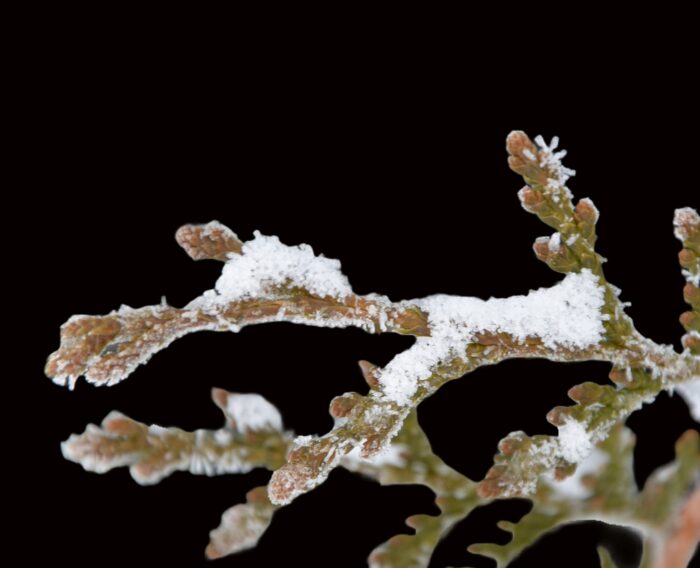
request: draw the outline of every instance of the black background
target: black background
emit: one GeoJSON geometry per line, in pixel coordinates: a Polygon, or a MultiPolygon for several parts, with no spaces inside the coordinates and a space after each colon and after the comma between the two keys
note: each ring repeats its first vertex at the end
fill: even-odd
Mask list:
{"type": "MultiPolygon", "coordinates": [[[[564,88],[555,69],[527,70],[514,55],[499,61],[501,86],[471,73],[482,58],[467,49],[409,53],[389,44],[384,50],[360,50],[358,41],[328,52],[325,44],[238,45],[155,42],[135,49],[129,36],[117,34],[107,45],[66,35],[37,43],[22,73],[15,116],[22,125],[13,141],[20,173],[16,185],[20,265],[34,299],[22,351],[22,396],[16,396],[17,432],[32,431],[29,446],[19,435],[23,483],[18,486],[20,551],[30,559],[84,566],[119,564],[198,566],[208,537],[225,509],[242,500],[247,489],[266,483],[267,472],[212,478],[177,473],[154,487],[138,487],[123,469],[99,477],[61,459],[59,442],[116,409],[140,421],[190,429],[219,427],[222,417],[208,397],[211,386],[262,394],[281,409],[287,427],[301,434],[323,433],[333,425],[326,408],[333,395],[366,389],[355,362],[363,358],[383,365],[412,342],[409,338],[279,324],[247,328],[237,335],[204,333],[183,338],[114,388],[95,388],[81,380],[71,393],[43,377],[44,358],[58,346],[58,326],[74,313],[103,314],[124,303],[136,307],[159,302],[162,294],[177,307],[213,285],[221,266],[213,262],[192,263],[173,241],[174,231],[184,223],[219,219],[247,240],[256,228],[289,244],[310,243],[317,252],[339,259],[357,293],[381,292],[396,300],[440,292],[485,297],[523,293],[560,279],[531,254],[532,240],[551,231],[521,209],[516,194],[523,182],[507,169],[504,141],[511,128],[560,138],[570,153],[565,163],[579,171],[569,184],[577,197],[591,196],[601,211],[599,249],[610,261],[606,273],[623,291],[639,330],[660,342],[679,345],[682,284],[671,225],[674,207],[697,206],[697,109],[682,74],[659,63],[622,66],[614,79],[591,76],[564,88]],[[22,240],[22,234],[38,235],[39,245],[22,240]]],[[[475,480],[488,470],[498,440],[514,429],[554,434],[544,415],[552,406],[568,403],[567,388],[585,380],[606,382],[607,365],[512,361],[450,383],[420,407],[419,416],[440,457],[475,480]]],[[[361,566],[372,547],[406,529],[402,519],[411,514],[437,511],[426,488],[382,487],[343,471],[335,471],[324,485],[280,512],[256,550],[217,561],[220,566],[270,566],[282,560],[302,566],[361,566]]],[[[663,395],[628,421],[640,438],[636,454],[638,482],[673,457],[673,441],[693,424],[681,399],[663,395]]],[[[616,542],[623,562],[635,560],[635,537],[588,523],[549,536],[512,566],[562,566],[558,550],[576,550],[566,566],[595,566],[597,542],[616,542]]],[[[528,507],[519,501],[478,509],[438,547],[433,566],[491,563],[465,553],[468,543],[504,539],[494,525],[501,518],[517,519],[528,507]]]]}

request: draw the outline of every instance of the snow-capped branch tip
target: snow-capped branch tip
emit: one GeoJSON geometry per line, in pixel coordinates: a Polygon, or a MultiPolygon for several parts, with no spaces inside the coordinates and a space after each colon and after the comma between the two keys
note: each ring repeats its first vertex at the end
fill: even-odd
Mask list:
{"type": "Polygon", "coordinates": [[[186,334],[206,329],[218,329],[221,325],[215,318],[198,310],[177,309],[163,304],[134,309],[124,305],[104,316],[93,316],[79,315],[73,316],[61,326],[60,346],[47,360],[45,372],[55,383],[72,389],[80,376],[84,376],[88,382],[98,385],[113,385],[127,377],[140,365],[149,360],[152,355],[166,347],[176,339],[186,334]]]}
{"type": "Polygon", "coordinates": [[[561,159],[567,154],[564,150],[556,151],[559,142],[556,136],[548,145],[541,136],[536,136],[534,143],[524,132],[514,131],[507,138],[508,162],[512,170],[522,176],[527,184],[518,193],[522,207],[527,211],[538,216],[541,221],[557,231],[550,236],[538,238],[533,247],[537,258],[559,273],[577,272],[585,268],[602,277],[602,258],[595,252],[596,226],[599,217],[598,210],[589,198],[580,199],[574,206],[572,192],[565,186],[566,182],[575,172],[562,164],[561,159]]]}
{"type": "Polygon", "coordinates": [[[254,393],[248,394],[232,393],[220,388],[213,388],[211,394],[213,401],[225,414],[227,422],[226,426],[232,430],[242,433],[259,431],[274,431],[283,432],[282,418],[279,410],[262,396],[254,393]]]}
{"type": "Polygon", "coordinates": [[[694,209],[690,207],[676,209],[674,216],[674,232],[676,237],[683,243],[687,243],[696,250],[700,247],[700,214],[694,209]]]}
{"type": "Polygon", "coordinates": [[[276,408],[259,395],[230,393],[216,388],[212,394],[217,405],[224,401],[223,409],[227,420],[226,426],[218,430],[198,430],[194,432],[140,423],[116,411],[109,414],[99,427],[90,423],[83,434],[74,434],[61,445],[64,458],[82,465],[89,472],[104,473],[116,467],[128,466],[133,479],[143,485],[155,484],[175,471],[188,471],[194,474],[217,475],[225,473],[245,473],[256,467],[278,468],[283,462],[292,436],[282,431],[281,418],[276,408]]]}
{"type": "Polygon", "coordinates": [[[565,187],[567,180],[574,175],[575,171],[564,166],[561,161],[568,153],[564,150],[556,151],[560,140],[555,136],[548,145],[542,136],[537,136],[534,142],[522,131],[513,131],[508,136],[506,142],[506,148],[509,154],[508,163],[512,170],[524,177],[528,184],[533,186],[551,196],[554,202],[558,203],[562,198],[566,200],[571,198],[571,194],[565,187]]]}
{"type": "Polygon", "coordinates": [[[231,254],[241,254],[243,244],[232,230],[215,220],[205,224],[187,224],[178,229],[175,236],[177,242],[193,260],[211,259],[226,262],[231,254]]]}
{"type": "Polygon", "coordinates": [[[112,385],[124,379],[154,354],[184,335],[198,331],[238,331],[245,325],[282,321],[325,327],[357,327],[373,333],[387,332],[420,336],[429,335],[426,316],[420,309],[405,302],[393,304],[387,297],[376,294],[361,296],[354,294],[346,277],[341,271],[339,261],[315,254],[309,245],[287,246],[276,237],[256,233],[252,240],[241,243],[229,229],[215,221],[205,225],[187,225],[178,232],[178,240],[194,259],[213,258],[226,261],[214,288],[206,291],[182,309],[169,306],[164,298],[161,304],[136,309],[124,306],[104,316],[73,315],[61,328],[60,348],[49,356],[44,372],[56,383],[71,388],[80,376],[97,385],[112,385]]]}

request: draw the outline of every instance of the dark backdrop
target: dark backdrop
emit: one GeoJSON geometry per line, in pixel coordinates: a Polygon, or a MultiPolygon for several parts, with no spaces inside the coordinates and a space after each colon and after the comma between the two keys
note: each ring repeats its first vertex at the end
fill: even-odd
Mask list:
{"type": "MultiPolygon", "coordinates": [[[[601,211],[599,249],[608,259],[607,274],[620,288],[640,331],[661,342],[679,345],[682,279],[678,271],[671,222],[674,207],[699,204],[695,172],[697,116],[679,76],[668,70],[668,81],[641,89],[587,79],[567,91],[504,66],[502,89],[468,75],[473,55],[444,60],[379,58],[345,49],[331,55],[313,47],[301,54],[278,50],[255,58],[238,53],[215,61],[173,47],[127,53],[123,43],[103,50],[65,40],[43,45],[33,57],[19,117],[24,123],[14,146],[23,158],[18,190],[23,231],[39,236],[39,245],[22,245],[23,265],[38,270],[27,285],[35,296],[22,373],[23,396],[16,399],[17,429],[32,428],[31,445],[24,445],[19,537],[30,537],[20,550],[31,559],[82,566],[117,564],[198,566],[209,535],[225,509],[242,500],[246,489],[265,483],[267,472],[212,478],[176,473],[155,487],[140,487],[121,469],[100,477],[62,459],[58,443],[116,408],[137,420],[192,429],[218,427],[222,417],[208,397],[211,386],[262,394],[282,409],[286,426],[301,434],[323,433],[333,425],[326,408],[333,395],[365,388],[356,363],[360,358],[383,364],[412,341],[407,338],[279,324],[247,328],[237,335],[205,333],[184,337],[114,388],[95,388],[81,380],[71,393],[43,377],[44,358],[58,346],[58,326],[74,313],[103,314],[124,303],[135,307],[159,302],[162,295],[178,307],[214,284],[220,264],[190,261],[172,238],[181,224],[219,219],[247,240],[256,228],[289,244],[308,243],[328,257],[339,258],[357,293],[379,292],[398,300],[440,292],[485,297],[523,293],[559,279],[531,254],[533,238],[551,231],[521,209],[516,194],[523,182],[507,168],[503,141],[511,128],[560,138],[570,153],[565,163],[579,171],[569,184],[578,197],[591,196],[601,211]]],[[[485,475],[499,439],[516,428],[532,434],[556,431],[544,419],[550,407],[567,403],[567,388],[584,380],[606,382],[607,365],[512,361],[450,383],[420,407],[419,416],[439,456],[475,480],[485,475]]],[[[324,485],[279,513],[258,549],[218,561],[217,566],[270,566],[284,558],[293,566],[361,566],[372,547],[405,528],[406,515],[435,511],[426,488],[384,487],[337,470],[324,485]]],[[[693,424],[680,398],[663,395],[629,420],[639,439],[636,455],[638,481],[672,458],[674,439],[693,424]]],[[[545,539],[514,566],[562,566],[553,550],[574,550],[566,566],[595,566],[595,543],[615,541],[627,561],[635,559],[635,536],[589,524],[569,527],[545,539]]],[[[470,542],[500,538],[494,522],[519,517],[528,507],[517,500],[477,510],[439,546],[433,565],[492,565],[464,552],[470,542]]]]}

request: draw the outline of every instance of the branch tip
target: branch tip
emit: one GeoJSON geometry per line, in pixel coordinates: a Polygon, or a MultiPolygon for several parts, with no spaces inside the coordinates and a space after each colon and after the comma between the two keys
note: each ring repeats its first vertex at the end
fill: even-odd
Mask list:
{"type": "Polygon", "coordinates": [[[241,254],[243,244],[232,230],[217,221],[212,221],[206,224],[190,224],[180,227],[177,231],[175,237],[177,242],[193,260],[211,259],[226,262],[231,254],[241,254]]]}

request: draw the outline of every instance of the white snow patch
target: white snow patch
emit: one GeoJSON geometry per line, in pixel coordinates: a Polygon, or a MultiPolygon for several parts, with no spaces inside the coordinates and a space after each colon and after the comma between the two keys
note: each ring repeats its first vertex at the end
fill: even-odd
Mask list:
{"type": "Polygon", "coordinates": [[[229,395],[226,407],[226,411],[234,421],[236,429],[242,432],[250,431],[269,430],[281,431],[283,429],[281,416],[277,408],[259,394],[242,394],[234,393],[229,395]]]}
{"type": "Polygon", "coordinates": [[[225,446],[231,443],[233,437],[231,431],[226,429],[219,429],[214,432],[214,438],[217,444],[221,446],[225,446]]]}
{"type": "Polygon", "coordinates": [[[160,426],[156,424],[151,424],[153,425],[149,425],[148,430],[149,434],[154,436],[163,437],[167,436],[170,433],[168,428],[160,426]]]}
{"type": "Polygon", "coordinates": [[[478,332],[507,333],[520,342],[529,337],[538,337],[546,347],[584,348],[598,343],[603,338],[605,316],[600,312],[604,302],[604,290],[598,283],[598,278],[587,268],[579,273],[568,274],[564,280],[552,287],[532,291],[526,296],[519,295],[507,298],[492,298],[486,301],[477,298],[442,295],[436,295],[412,302],[428,314],[431,337],[418,337],[412,347],[396,356],[385,368],[376,372],[385,396],[401,405],[407,404],[415,393],[420,382],[430,377],[442,361],[455,356],[464,356],[466,347],[478,332]]]}
{"type": "Polygon", "coordinates": [[[589,456],[593,448],[593,443],[589,434],[584,424],[575,420],[570,420],[558,428],[559,454],[566,460],[572,463],[579,463],[589,456]]]}
{"type": "Polygon", "coordinates": [[[653,474],[653,480],[661,484],[664,484],[670,480],[675,476],[679,469],[680,465],[677,461],[662,467],[656,470],[653,474]]]}
{"type": "Polygon", "coordinates": [[[548,250],[553,253],[557,253],[559,251],[561,244],[561,235],[559,232],[555,232],[550,238],[548,242],[548,250]]]}
{"type": "Polygon", "coordinates": [[[348,467],[350,469],[354,469],[364,464],[368,464],[377,467],[389,466],[398,467],[404,467],[405,461],[401,454],[407,450],[403,444],[393,444],[384,451],[367,458],[362,457],[362,449],[359,445],[354,447],[350,452],[343,457],[341,464],[348,467]]]}
{"type": "Polygon", "coordinates": [[[685,277],[686,281],[692,284],[696,287],[700,287],[700,271],[694,274],[689,270],[683,269],[681,274],[685,277]]]}
{"type": "Polygon", "coordinates": [[[695,380],[679,385],[675,387],[675,392],[678,392],[682,396],[689,408],[692,418],[698,422],[700,422],[700,378],[695,379],[695,380]]]}
{"type": "Polygon", "coordinates": [[[215,286],[221,300],[229,301],[269,295],[269,288],[275,286],[290,286],[304,288],[314,295],[342,299],[351,294],[352,290],[346,276],[341,271],[341,266],[338,260],[315,255],[310,245],[286,246],[275,236],[265,236],[256,230],[254,239],[243,243],[242,255],[231,255],[224,267],[222,273],[215,286]]]}
{"type": "Polygon", "coordinates": [[[297,449],[301,447],[305,447],[309,445],[314,441],[318,439],[317,436],[311,435],[301,435],[294,438],[293,443],[294,449],[297,449]]]}
{"type": "Polygon", "coordinates": [[[536,161],[536,157],[534,153],[529,149],[528,148],[524,148],[522,152],[525,157],[529,160],[532,161],[536,161]]]}
{"type": "Polygon", "coordinates": [[[566,243],[570,248],[578,239],[579,235],[577,232],[566,239],[566,243]]]}

